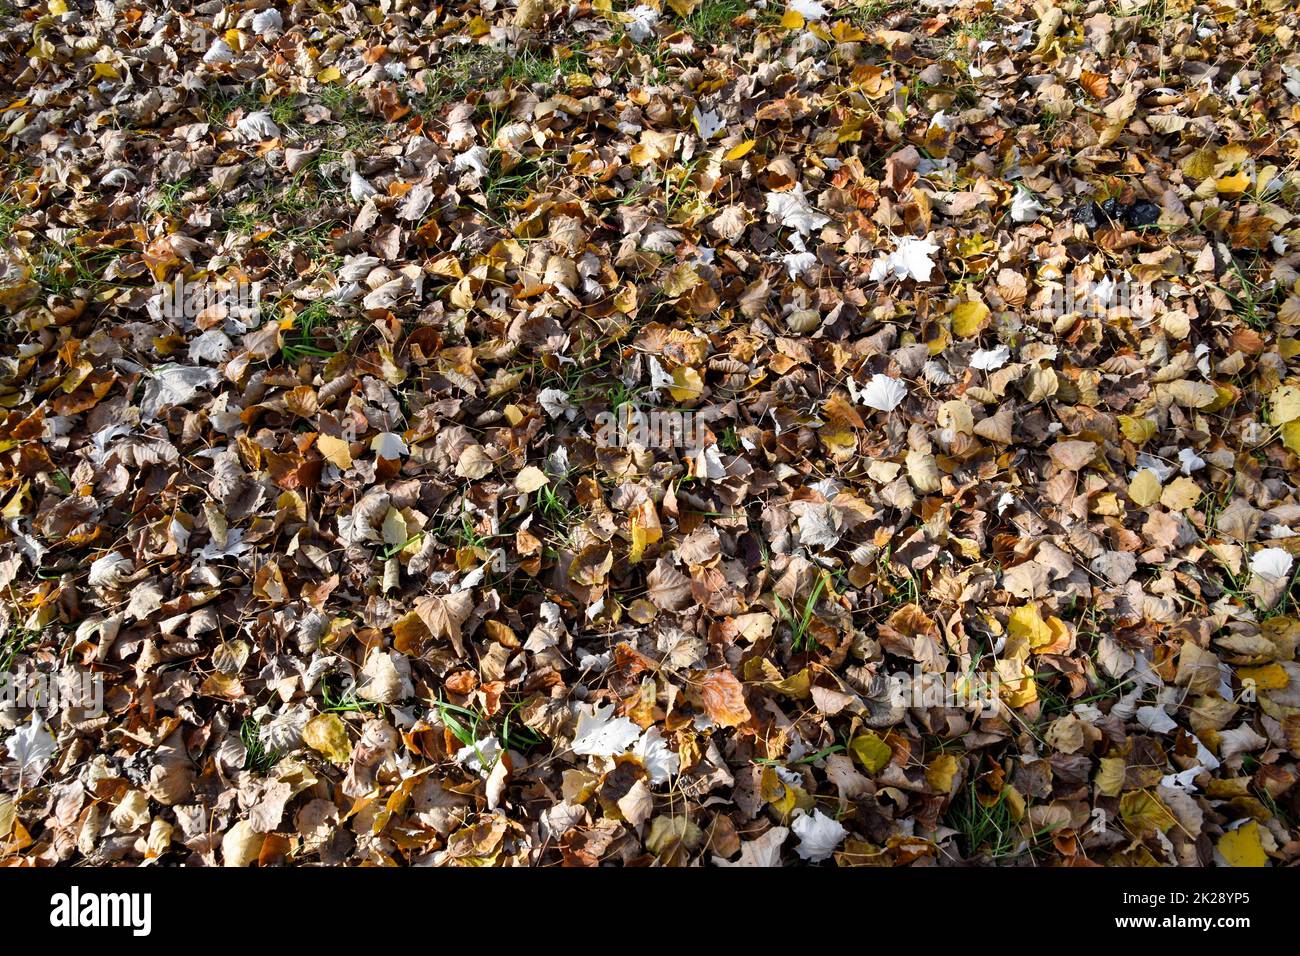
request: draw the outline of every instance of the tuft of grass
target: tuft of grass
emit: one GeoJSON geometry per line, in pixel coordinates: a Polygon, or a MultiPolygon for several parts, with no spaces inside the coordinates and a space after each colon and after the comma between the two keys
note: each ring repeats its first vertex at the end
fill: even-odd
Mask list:
{"type": "Polygon", "coordinates": [[[41,632],[18,627],[13,627],[0,637],[0,672],[10,672],[17,656],[39,641],[41,632]]]}
{"type": "Polygon", "coordinates": [[[337,327],[337,320],[331,315],[327,304],[320,301],[311,303],[295,316],[293,326],[289,334],[282,340],[280,352],[285,361],[296,365],[309,358],[331,358],[348,345],[355,331],[354,326],[337,327]]]}
{"type": "Polygon", "coordinates": [[[1298,563],[1292,573],[1286,589],[1278,603],[1272,607],[1262,611],[1259,616],[1262,621],[1270,618],[1288,615],[1293,608],[1300,607],[1300,563],[1298,563]]]}
{"type": "Polygon", "coordinates": [[[327,674],[321,681],[322,713],[344,713],[357,712],[366,713],[377,712],[381,709],[379,704],[362,700],[356,696],[355,686],[352,682],[343,680],[338,674],[327,674]]]}
{"type": "Polygon", "coordinates": [[[509,63],[509,58],[504,52],[485,46],[476,44],[456,47],[441,54],[423,75],[426,90],[419,105],[425,109],[435,108],[450,101],[465,99],[468,94],[487,80],[495,80],[504,72],[509,63]]]}
{"type": "Polygon", "coordinates": [[[505,225],[505,206],[524,201],[542,179],[548,168],[550,154],[544,154],[534,157],[526,157],[507,168],[504,164],[504,154],[493,147],[488,173],[480,187],[487,204],[484,213],[499,225],[505,225]]]}
{"type": "Polygon", "coordinates": [[[979,859],[995,864],[1027,853],[1031,858],[1039,840],[1052,831],[1049,827],[1027,836],[1024,831],[1015,821],[1006,800],[1007,790],[1001,790],[992,805],[985,806],[976,793],[974,786],[968,784],[959,795],[955,797],[943,822],[952,829],[958,831],[967,859],[979,859]]]}
{"type": "MultiPolygon", "coordinates": [[[[522,707],[522,703],[516,703],[504,711],[499,725],[477,710],[454,704],[439,698],[433,702],[433,709],[437,711],[440,719],[456,739],[464,746],[474,746],[477,742],[494,733],[503,749],[523,752],[542,743],[544,738],[515,718],[517,711],[522,707]]],[[[481,762],[488,765],[484,755],[479,754],[481,762]]]]}
{"type": "Polygon", "coordinates": [[[159,184],[156,193],[149,202],[149,209],[169,219],[179,213],[184,207],[184,195],[189,188],[189,176],[176,181],[159,184]]]}
{"type": "Polygon", "coordinates": [[[541,518],[553,527],[564,527],[568,525],[578,509],[568,503],[559,490],[554,484],[547,484],[535,492],[536,509],[541,518]]]}
{"type": "Polygon", "coordinates": [[[779,615],[786,620],[792,631],[792,650],[797,653],[805,650],[810,651],[816,647],[816,641],[811,631],[811,625],[815,615],[816,606],[826,586],[827,574],[821,573],[816,582],[804,601],[801,613],[796,616],[795,608],[787,605],[773,592],[773,597],[779,615]]]}
{"type": "Polygon", "coordinates": [[[908,6],[900,0],[866,0],[857,4],[849,14],[850,21],[856,26],[864,30],[878,25],[891,14],[908,6]]]}
{"type": "Polygon", "coordinates": [[[999,22],[995,16],[987,15],[977,18],[963,25],[956,34],[958,39],[964,41],[969,39],[978,42],[988,39],[994,36],[998,30],[999,22]]]}
{"type": "Polygon", "coordinates": [[[880,555],[877,562],[879,575],[883,578],[888,590],[886,604],[892,608],[911,603],[919,603],[919,585],[916,577],[909,568],[906,575],[894,572],[891,565],[892,543],[880,555]]]}
{"type": "Polygon", "coordinates": [[[733,31],[732,22],[748,10],[749,4],[743,0],[706,0],[698,8],[681,21],[683,28],[696,39],[715,44],[724,39],[733,31]]]}
{"type": "Polygon", "coordinates": [[[94,290],[106,286],[122,284],[103,278],[108,265],[118,256],[118,251],[110,248],[78,246],[73,239],[66,244],[46,239],[39,243],[33,253],[31,262],[32,278],[46,293],[67,294],[77,289],[94,290]]]}
{"type": "Polygon", "coordinates": [[[277,763],[282,755],[279,751],[268,751],[260,739],[258,724],[251,718],[247,718],[241,723],[239,735],[246,749],[245,769],[251,771],[259,773],[266,773],[277,763]]]}
{"type": "Polygon", "coordinates": [[[557,48],[548,56],[542,56],[526,50],[511,59],[503,73],[506,78],[517,83],[532,84],[556,84],[566,77],[584,71],[587,67],[587,56],[580,51],[573,51],[563,48],[557,48]]]}
{"type": "Polygon", "coordinates": [[[8,241],[16,225],[23,215],[25,210],[22,204],[18,202],[10,195],[6,194],[0,198],[0,240],[8,241]]]}
{"type": "Polygon", "coordinates": [[[228,119],[237,110],[241,110],[245,113],[254,112],[263,107],[260,91],[260,81],[226,90],[218,85],[210,86],[199,95],[198,111],[203,120],[211,125],[229,126],[228,119]]]}
{"type": "Polygon", "coordinates": [[[1228,275],[1235,279],[1235,290],[1225,287],[1223,291],[1232,304],[1235,314],[1250,327],[1260,331],[1269,331],[1273,326],[1276,315],[1275,301],[1279,290],[1276,284],[1253,280],[1234,258],[1228,271],[1228,275]]]}

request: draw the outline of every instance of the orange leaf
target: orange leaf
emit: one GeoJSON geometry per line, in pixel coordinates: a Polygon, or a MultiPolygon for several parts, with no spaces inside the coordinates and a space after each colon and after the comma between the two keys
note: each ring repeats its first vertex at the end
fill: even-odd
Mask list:
{"type": "Polygon", "coordinates": [[[709,717],[718,725],[724,727],[738,726],[749,721],[751,716],[745,700],[742,686],[733,673],[724,668],[705,675],[701,683],[701,694],[704,707],[709,717]]]}
{"type": "Polygon", "coordinates": [[[1101,100],[1105,99],[1109,93],[1109,83],[1106,75],[1085,70],[1081,72],[1079,83],[1094,99],[1101,100]]]}

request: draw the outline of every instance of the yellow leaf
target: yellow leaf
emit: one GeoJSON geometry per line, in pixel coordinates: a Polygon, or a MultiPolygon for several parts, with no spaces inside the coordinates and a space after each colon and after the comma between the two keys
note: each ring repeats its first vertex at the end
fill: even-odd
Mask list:
{"type": "Polygon", "coordinates": [[[1281,431],[1281,436],[1284,446],[1293,452],[1300,454],[1300,420],[1296,420],[1283,425],[1281,431]]]}
{"type": "Polygon", "coordinates": [[[756,144],[756,140],[747,140],[729,149],[723,158],[727,161],[733,161],[742,158],[750,152],[756,144]]]}
{"type": "Polygon", "coordinates": [[[1014,609],[1009,616],[1007,624],[1008,641],[1003,653],[1006,658],[1023,660],[1031,649],[1053,643],[1054,639],[1051,627],[1044,620],[1036,604],[1028,604],[1014,609]]]}
{"type": "Polygon", "coordinates": [[[1120,800],[1120,816],[1126,827],[1136,836],[1152,835],[1155,831],[1165,832],[1176,822],[1170,810],[1155,796],[1144,790],[1136,790],[1123,795],[1120,800]]]}
{"type": "Polygon", "coordinates": [[[956,335],[965,339],[976,335],[984,328],[991,311],[982,301],[967,301],[959,304],[952,313],[952,331],[956,335]]]}
{"type": "Polygon", "coordinates": [[[932,761],[926,769],[925,774],[926,783],[935,793],[947,794],[951,793],[955,777],[959,766],[956,757],[951,754],[941,754],[932,761]]]}
{"type": "Polygon", "coordinates": [[[1129,498],[1141,507],[1149,506],[1159,500],[1161,495],[1161,485],[1155,472],[1150,469],[1141,469],[1129,484],[1128,493],[1129,498]]]}
{"type": "Polygon", "coordinates": [[[772,806],[782,818],[792,813],[798,805],[802,789],[785,784],[779,777],[773,767],[769,766],[764,769],[760,781],[760,796],[772,806]]]}
{"type": "Polygon", "coordinates": [[[1125,438],[1135,445],[1140,447],[1154,435],[1157,429],[1157,425],[1155,421],[1149,418],[1138,418],[1126,415],[1119,415],[1119,419],[1121,431],[1125,438]]]}
{"type": "Polygon", "coordinates": [[[1191,478],[1184,476],[1180,476],[1164,489],[1160,498],[1161,504],[1172,511],[1184,511],[1190,509],[1200,500],[1202,493],[1200,486],[1191,478]]]}
{"type": "Polygon", "coordinates": [[[1300,389],[1292,385],[1280,385],[1269,395],[1270,411],[1270,423],[1276,426],[1282,425],[1300,418],[1300,389]]]}
{"type": "Polygon", "coordinates": [[[690,366],[680,366],[673,371],[674,386],[670,386],[669,391],[673,399],[678,402],[688,403],[697,400],[701,395],[703,388],[703,381],[699,372],[690,366]]]}
{"type": "Polygon", "coordinates": [[[65,0],[49,0],[48,7],[49,13],[56,16],[64,14],[68,12],[68,7],[65,0]]]}
{"type": "Polygon", "coordinates": [[[1236,174],[1222,177],[1216,181],[1215,186],[1218,193],[1229,195],[1238,195],[1245,192],[1249,188],[1250,178],[1246,172],[1242,171],[1236,174]]]}
{"type": "Polygon", "coordinates": [[[24,482],[12,496],[0,511],[0,516],[7,520],[19,518],[25,514],[30,482],[24,482]]]}
{"type": "Polygon", "coordinates": [[[547,476],[538,468],[534,466],[527,466],[516,475],[515,486],[519,491],[525,494],[530,494],[549,483],[547,476]]]}
{"type": "Polygon", "coordinates": [[[1265,867],[1269,865],[1269,859],[1262,845],[1258,822],[1252,821],[1225,834],[1219,840],[1217,848],[1230,867],[1265,867]]]}
{"type": "Polygon", "coordinates": [[[630,544],[628,558],[629,564],[635,564],[641,561],[647,542],[647,535],[646,530],[636,519],[635,515],[630,518],[630,544]]]}
{"type": "Polygon", "coordinates": [[[1032,670],[1018,660],[1000,660],[994,665],[1000,680],[999,693],[1003,702],[1010,708],[1022,708],[1038,700],[1037,686],[1032,670]]]}
{"type": "Polygon", "coordinates": [[[1099,767],[1094,779],[1099,793],[1105,796],[1114,797],[1120,795],[1126,772],[1126,761],[1121,757],[1100,758],[1099,767]]]}
{"type": "Polygon", "coordinates": [[[1215,385],[1215,398],[1207,405],[1203,408],[1208,412],[1213,412],[1221,410],[1233,403],[1237,397],[1236,391],[1231,387],[1223,385],[1215,385]]]}
{"type": "Polygon", "coordinates": [[[1213,175],[1217,162],[1217,153],[1213,147],[1204,147],[1185,157],[1179,166],[1186,177],[1200,181],[1213,175]]]}
{"type": "Polygon", "coordinates": [[[810,696],[811,676],[809,668],[804,669],[779,681],[768,682],[766,686],[786,696],[796,699],[805,699],[810,696]]]}
{"type": "Polygon", "coordinates": [[[97,62],[93,66],[93,70],[96,77],[102,79],[118,79],[120,75],[116,68],[109,63],[97,62]]]}
{"type": "Polygon", "coordinates": [[[341,471],[345,471],[352,466],[352,460],[349,443],[345,440],[324,434],[319,434],[316,440],[316,445],[321,454],[341,471]]]}
{"type": "Polygon", "coordinates": [[[334,82],[340,79],[342,75],[340,71],[334,66],[329,66],[317,73],[315,78],[317,82],[324,84],[334,82]]]}
{"type": "Polygon", "coordinates": [[[892,757],[892,749],[877,735],[870,732],[863,732],[857,736],[850,742],[849,749],[855,759],[871,774],[877,773],[887,765],[892,757]]]}
{"type": "Polygon", "coordinates": [[[1263,666],[1242,668],[1238,672],[1238,676],[1244,681],[1248,680],[1252,681],[1257,689],[1269,690],[1282,689],[1290,685],[1290,677],[1286,670],[1277,662],[1263,666]]]}
{"type": "Polygon", "coordinates": [[[805,18],[795,10],[790,9],[785,12],[780,22],[781,27],[788,30],[794,30],[802,28],[805,24],[805,18]]]}
{"type": "Polygon", "coordinates": [[[350,757],[352,748],[343,722],[336,714],[319,714],[311,719],[304,728],[303,739],[309,746],[326,756],[330,761],[338,765],[345,764],[350,757]]]}
{"type": "Polygon", "coordinates": [[[391,547],[399,547],[405,545],[409,537],[407,524],[403,516],[397,509],[390,507],[387,512],[381,526],[381,533],[384,543],[391,547]]]}

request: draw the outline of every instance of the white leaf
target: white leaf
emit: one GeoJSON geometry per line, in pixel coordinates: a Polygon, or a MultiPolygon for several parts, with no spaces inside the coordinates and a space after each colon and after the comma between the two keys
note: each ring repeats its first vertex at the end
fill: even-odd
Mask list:
{"type": "Polygon", "coordinates": [[[1228,761],[1238,754],[1257,750],[1267,745],[1268,740],[1253,730],[1249,725],[1244,724],[1236,728],[1220,731],[1219,757],[1224,761],[1228,761]]]}
{"type": "Polygon", "coordinates": [[[1037,202],[1033,194],[1019,186],[1012,203],[1010,215],[1014,222],[1025,223],[1034,221],[1043,213],[1047,211],[1045,207],[1037,202]]]}
{"type": "Polygon", "coordinates": [[[655,32],[655,27],[660,17],[659,12],[653,8],[642,4],[627,12],[626,30],[631,39],[639,43],[648,40],[655,32]]]}
{"type": "Polygon", "coordinates": [[[277,9],[269,9],[260,11],[253,16],[251,23],[253,32],[261,38],[281,31],[283,26],[283,18],[277,9]]]}
{"type": "Polygon", "coordinates": [[[476,128],[472,122],[473,107],[465,103],[461,103],[454,107],[448,115],[445,121],[448,128],[446,139],[447,144],[451,149],[461,150],[472,144],[476,135],[476,128]]]}
{"type": "Polygon", "coordinates": [[[720,867],[776,867],[781,865],[780,850],[790,831],[786,828],[777,826],[769,829],[756,839],[742,842],[740,856],[735,862],[729,862],[717,856],[713,857],[713,862],[720,867]]]}
{"type": "Polygon", "coordinates": [[[363,280],[377,267],[381,264],[381,260],[377,257],[369,255],[359,255],[348,258],[339,271],[339,279],[348,282],[358,282],[363,280]]]}
{"type": "Polygon", "coordinates": [[[900,405],[907,395],[907,389],[904,383],[887,375],[876,373],[858,397],[862,404],[874,409],[886,412],[891,412],[900,405]]]}
{"type": "Polygon", "coordinates": [[[359,203],[372,196],[377,195],[378,190],[367,181],[357,171],[352,171],[350,178],[349,188],[349,192],[353,201],[359,203]]]}
{"type": "Polygon", "coordinates": [[[177,405],[183,405],[196,397],[201,389],[209,388],[220,380],[220,374],[214,369],[168,363],[157,367],[149,374],[140,406],[142,415],[146,420],[156,418],[164,408],[177,405]]]}
{"type": "Polygon", "coordinates": [[[208,64],[227,63],[231,62],[234,57],[234,51],[224,40],[217,38],[207,52],[203,55],[203,62],[208,64]]]}
{"type": "Polygon", "coordinates": [[[654,355],[647,356],[652,389],[657,390],[664,387],[671,388],[676,386],[676,382],[654,355]]]}
{"type": "Polygon", "coordinates": [[[378,457],[390,460],[396,460],[410,453],[408,446],[399,434],[392,432],[381,432],[372,439],[370,445],[371,449],[377,452],[378,457]]]}
{"type": "Polygon", "coordinates": [[[538,402],[549,417],[554,418],[569,414],[573,409],[570,403],[568,394],[557,388],[547,388],[538,393],[538,402]]]}
{"type": "Polygon", "coordinates": [[[837,544],[843,534],[836,509],[830,504],[808,505],[799,518],[798,527],[799,543],[805,547],[829,550],[837,544]]]}
{"type": "Polygon", "coordinates": [[[305,706],[300,704],[287,707],[284,711],[258,728],[258,738],[268,752],[289,752],[300,747],[306,725],[314,714],[305,706]]]}
{"type": "Polygon", "coordinates": [[[785,254],[783,258],[789,277],[792,281],[797,279],[804,273],[818,263],[815,253],[804,251],[785,254]]]}
{"type": "Polygon", "coordinates": [[[694,456],[694,464],[697,476],[706,482],[717,482],[726,478],[727,472],[716,445],[711,444],[698,449],[694,456]]]}
{"type": "Polygon", "coordinates": [[[281,132],[268,111],[259,111],[250,114],[239,120],[235,127],[236,134],[242,139],[247,142],[268,140],[279,136],[281,132]]]}
{"type": "Polygon", "coordinates": [[[793,191],[785,192],[770,192],[766,194],[766,212],[775,221],[781,225],[795,230],[801,235],[809,235],[813,229],[817,229],[830,222],[830,218],[814,210],[807,201],[801,185],[797,185],[793,191]]]}
{"type": "Polygon", "coordinates": [[[1294,97],[1300,100],[1300,70],[1292,66],[1282,66],[1283,73],[1288,79],[1282,86],[1294,97]]]}
{"type": "Polygon", "coordinates": [[[454,759],[469,770],[486,778],[497,762],[502,751],[499,741],[494,734],[490,735],[458,750],[454,759]]]}
{"type": "Polygon", "coordinates": [[[678,772],[680,763],[679,756],[668,747],[657,727],[650,727],[637,742],[633,752],[641,761],[648,773],[652,784],[660,784],[665,783],[678,772]]]}
{"type": "Polygon", "coordinates": [[[129,575],[135,570],[133,561],[128,557],[118,552],[110,552],[93,561],[89,570],[88,582],[91,587],[98,588],[114,588],[122,584],[129,575]]]}
{"type": "Polygon", "coordinates": [[[692,122],[700,136],[706,141],[725,129],[725,124],[720,115],[712,111],[701,113],[697,105],[693,110],[692,122]]]}
{"type": "Polygon", "coordinates": [[[1160,706],[1150,705],[1138,708],[1137,713],[1138,724],[1155,733],[1164,734],[1176,729],[1177,725],[1160,706]]]}
{"type": "Polygon", "coordinates": [[[900,237],[897,242],[895,251],[887,255],[881,255],[873,265],[869,278],[874,281],[881,281],[888,278],[904,279],[909,277],[922,282],[929,280],[935,263],[931,257],[940,249],[927,238],[900,237]]]}
{"type": "Polygon", "coordinates": [[[1181,472],[1185,475],[1190,475],[1206,466],[1205,460],[1199,457],[1193,449],[1185,448],[1179,451],[1177,456],[1181,464],[1181,472]]]}
{"type": "Polygon", "coordinates": [[[1283,579],[1290,573],[1294,560],[1289,552],[1281,548],[1273,547],[1260,550],[1253,555],[1250,562],[1251,572],[1267,580],[1276,581],[1283,579]]]}
{"type": "Polygon", "coordinates": [[[608,757],[624,753],[641,735],[641,729],[627,717],[613,717],[614,705],[610,704],[603,708],[594,706],[590,711],[584,708],[579,709],[577,730],[571,751],[580,755],[608,757]]]}
{"type": "Polygon", "coordinates": [[[956,125],[953,119],[946,114],[944,110],[940,110],[930,119],[929,128],[938,128],[944,130],[952,130],[956,125]]]}
{"type": "Polygon", "coordinates": [[[815,0],[790,0],[789,8],[802,16],[807,20],[813,21],[822,19],[827,15],[827,8],[815,0]]]}
{"type": "Polygon", "coordinates": [[[490,171],[489,161],[490,153],[487,147],[480,145],[476,145],[455,157],[452,163],[452,169],[456,172],[471,172],[481,177],[487,175],[490,171]]]}
{"type": "Polygon", "coordinates": [[[803,814],[794,821],[791,828],[801,841],[795,850],[802,859],[812,862],[819,862],[830,857],[838,845],[847,835],[847,830],[837,821],[818,810],[814,810],[812,814],[803,814]]]}
{"type": "Polygon", "coordinates": [[[422,218],[434,199],[434,193],[429,186],[422,184],[417,184],[404,195],[398,207],[397,215],[400,219],[410,222],[414,222],[422,218]]]}
{"type": "Polygon", "coordinates": [[[19,769],[19,784],[31,785],[39,781],[55,752],[55,740],[37,714],[33,712],[27,725],[19,728],[7,741],[7,747],[10,758],[17,762],[19,769]]]}
{"type": "Polygon", "coordinates": [[[1009,360],[1010,352],[1006,346],[1000,345],[992,349],[977,349],[970,357],[970,367],[977,370],[992,371],[1001,368],[1009,360]]]}
{"type": "Polygon", "coordinates": [[[229,337],[219,329],[209,329],[191,341],[188,353],[191,362],[206,361],[216,363],[224,362],[230,355],[233,345],[229,337]]]}
{"type": "Polygon", "coordinates": [[[197,557],[203,561],[215,561],[221,558],[238,556],[252,549],[251,545],[242,541],[243,529],[239,528],[231,528],[227,530],[225,544],[219,544],[214,540],[205,546],[197,552],[197,557]]]}
{"type": "Polygon", "coordinates": [[[1161,459],[1141,451],[1136,457],[1136,468],[1129,471],[1129,479],[1133,480],[1140,471],[1149,470],[1154,473],[1158,481],[1162,486],[1178,470],[1161,459]]]}

